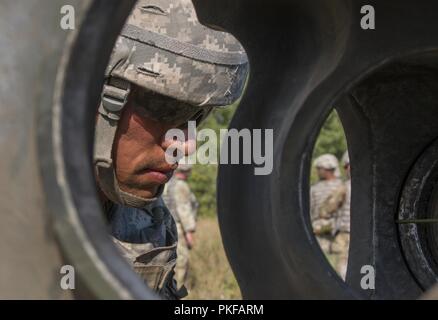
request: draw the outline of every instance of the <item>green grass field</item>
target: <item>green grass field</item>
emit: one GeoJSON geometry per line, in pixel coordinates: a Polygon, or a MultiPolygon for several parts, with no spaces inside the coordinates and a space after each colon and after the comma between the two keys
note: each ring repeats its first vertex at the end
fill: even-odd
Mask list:
{"type": "Polygon", "coordinates": [[[187,299],[241,299],[241,293],[230,267],[224,251],[218,226],[217,217],[200,217],[198,221],[195,246],[190,255],[190,266],[187,284],[189,292],[187,299]]]}

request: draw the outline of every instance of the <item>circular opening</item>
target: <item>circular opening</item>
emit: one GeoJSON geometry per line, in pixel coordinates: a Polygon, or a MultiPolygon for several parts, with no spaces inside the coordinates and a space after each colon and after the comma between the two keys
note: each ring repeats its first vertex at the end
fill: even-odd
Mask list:
{"type": "Polygon", "coordinates": [[[361,81],[335,102],[344,126],[352,163],[351,169],[353,180],[351,210],[351,223],[349,267],[347,275],[347,283],[365,293],[362,283],[364,267],[371,267],[375,274],[375,285],[379,286],[382,298],[396,287],[403,296],[416,297],[436,283],[436,233],[434,201],[434,190],[436,182],[434,147],[429,147],[438,136],[438,129],[432,120],[437,114],[436,104],[438,100],[436,93],[437,83],[436,53],[429,52],[397,59],[378,68],[361,81]],[[387,280],[378,283],[378,274],[387,280]]]}
{"type": "Polygon", "coordinates": [[[437,189],[438,177],[437,154],[438,150],[436,141],[426,148],[415,162],[407,178],[402,192],[397,220],[399,235],[404,255],[411,271],[416,280],[424,291],[431,288],[438,280],[437,248],[438,244],[437,231],[438,224],[437,213],[437,189]]]}
{"type": "MultiPolygon", "coordinates": [[[[139,278],[132,270],[127,262],[114,245],[108,234],[108,226],[102,214],[101,206],[97,193],[92,164],[93,135],[96,122],[96,114],[100,101],[105,70],[116,39],[135,1],[117,2],[106,3],[102,1],[93,1],[87,11],[74,38],[69,44],[59,70],[53,113],[53,126],[45,129],[40,138],[41,145],[50,138],[53,163],[47,164],[44,170],[46,186],[51,197],[50,205],[54,217],[57,233],[65,260],[74,266],[77,273],[78,286],[74,293],[80,298],[124,298],[153,299],[157,297],[139,278]]],[[[206,115],[197,114],[195,121],[206,115]]]]}
{"type": "Polygon", "coordinates": [[[310,179],[310,213],[313,232],[326,258],[340,277],[345,280],[347,269],[350,232],[350,204],[351,186],[350,165],[347,148],[347,144],[343,128],[337,112],[333,110],[326,119],[317,138],[313,152],[310,179]]]}

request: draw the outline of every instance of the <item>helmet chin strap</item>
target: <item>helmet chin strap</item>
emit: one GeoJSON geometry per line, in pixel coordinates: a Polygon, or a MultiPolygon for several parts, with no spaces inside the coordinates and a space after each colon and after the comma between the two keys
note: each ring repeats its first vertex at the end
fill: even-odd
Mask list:
{"type": "Polygon", "coordinates": [[[132,207],[142,208],[157,200],[163,191],[164,185],[160,187],[155,197],[146,199],[120,189],[117,179],[112,158],[112,152],[115,136],[122,111],[128,100],[130,89],[130,83],[126,81],[114,78],[111,78],[104,87],[100,106],[99,107],[95,133],[94,154],[94,164],[98,180],[100,187],[107,198],[112,202],[132,207]]]}

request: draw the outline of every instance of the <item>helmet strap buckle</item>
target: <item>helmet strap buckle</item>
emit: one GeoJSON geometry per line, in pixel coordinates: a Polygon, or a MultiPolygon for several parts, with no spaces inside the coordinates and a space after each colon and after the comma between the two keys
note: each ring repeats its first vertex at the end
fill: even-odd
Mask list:
{"type": "Polygon", "coordinates": [[[107,84],[105,84],[103,88],[101,100],[102,102],[99,108],[99,113],[111,119],[116,121],[120,120],[120,116],[123,109],[127,104],[131,89],[131,86],[129,82],[119,79],[110,79],[107,84]]]}

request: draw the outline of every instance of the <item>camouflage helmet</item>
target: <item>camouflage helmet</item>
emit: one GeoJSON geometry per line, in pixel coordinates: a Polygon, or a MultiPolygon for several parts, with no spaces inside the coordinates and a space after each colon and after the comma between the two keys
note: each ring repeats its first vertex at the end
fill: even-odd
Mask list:
{"type": "Polygon", "coordinates": [[[330,154],[323,154],[315,159],[314,164],[315,168],[320,168],[328,170],[336,170],[339,168],[339,164],[338,160],[334,155],[330,154]]]}
{"type": "Polygon", "coordinates": [[[127,103],[133,84],[135,102],[139,95],[144,94],[148,109],[163,122],[179,113],[182,117],[200,114],[204,117],[212,107],[230,105],[241,96],[248,73],[248,59],[242,47],[234,37],[224,32],[215,31],[199,24],[191,0],[139,0],[136,5],[118,39],[105,74],[106,79],[98,114],[95,133],[94,162],[97,176],[101,190],[112,202],[140,208],[156,200],[162,191],[162,186],[154,199],[146,199],[121,190],[118,183],[112,159],[112,148],[118,125],[123,109],[127,103]]]}
{"type": "Polygon", "coordinates": [[[213,30],[200,24],[191,0],[139,0],[135,6],[129,18],[118,39],[106,73],[106,77],[114,77],[128,81],[142,88],[199,107],[232,105],[242,94],[248,72],[248,60],[243,48],[235,38],[228,33],[213,30]]]}

